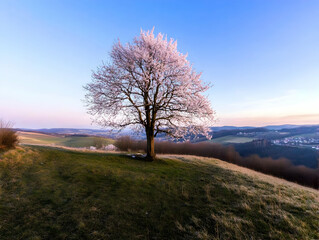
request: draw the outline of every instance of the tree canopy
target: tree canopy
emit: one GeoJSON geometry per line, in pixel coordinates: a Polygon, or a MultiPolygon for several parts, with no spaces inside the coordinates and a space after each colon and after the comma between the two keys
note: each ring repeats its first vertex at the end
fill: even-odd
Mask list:
{"type": "Polygon", "coordinates": [[[197,73],[187,59],[187,55],[180,53],[177,49],[177,42],[172,39],[168,40],[160,32],[156,37],[153,31],[141,31],[140,35],[134,39],[133,43],[128,43],[124,45],[119,41],[114,45],[110,54],[110,63],[103,63],[92,75],[92,82],[84,86],[87,91],[86,98],[88,105],[89,113],[93,115],[99,125],[120,129],[130,126],[140,127],[144,128],[149,142],[153,141],[159,132],[173,137],[184,138],[188,136],[202,134],[209,137],[209,131],[214,119],[214,113],[207,98],[202,94],[210,87],[201,81],[201,73],[197,73]]]}

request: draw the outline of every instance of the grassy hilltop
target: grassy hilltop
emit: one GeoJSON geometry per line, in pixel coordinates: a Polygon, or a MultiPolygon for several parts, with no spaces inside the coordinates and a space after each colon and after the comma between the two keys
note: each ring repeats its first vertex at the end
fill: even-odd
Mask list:
{"type": "Polygon", "coordinates": [[[201,158],[186,156],[162,156],[161,160],[150,163],[136,160],[124,155],[78,152],[42,147],[20,147],[0,155],[0,239],[178,239],[319,239],[319,202],[318,191],[303,187],[214,159],[201,158]]]}

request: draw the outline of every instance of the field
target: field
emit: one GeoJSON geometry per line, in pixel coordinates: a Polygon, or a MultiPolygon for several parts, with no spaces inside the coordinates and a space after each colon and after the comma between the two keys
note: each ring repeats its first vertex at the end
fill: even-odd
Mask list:
{"type": "Polygon", "coordinates": [[[254,138],[247,137],[233,136],[229,135],[229,136],[220,137],[216,138],[212,138],[211,142],[223,144],[230,143],[245,143],[250,142],[254,140],[254,138]]]}
{"type": "Polygon", "coordinates": [[[20,143],[22,144],[33,145],[53,145],[58,146],[73,147],[77,147],[77,148],[94,146],[95,142],[95,140],[100,139],[102,139],[103,144],[106,145],[110,144],[114,142],[114,140],[105,138],[100,138],[92,136],[77,136],[59,135],[57,134],[53,135],[34,132],[25,132],[19,131],[18,134],[20,143]]]}
{"type": "Polygon", "coordinates": [[[178,239],[319,239],[319,199],[317,190],[307,188],[214,159],[185,156],[161,156],[160,160],[151,163],[137,160],[125,155],[80,152],[33,146],[20,148],[0,154],[0,239],[178,239]]]}
{"type": "Polygon", "coordinates": [[[292,136],[295,137],[302,137],[315,138],[319,137],[319,133],[317,132],[313,133],[309,133],[292,136]]]}

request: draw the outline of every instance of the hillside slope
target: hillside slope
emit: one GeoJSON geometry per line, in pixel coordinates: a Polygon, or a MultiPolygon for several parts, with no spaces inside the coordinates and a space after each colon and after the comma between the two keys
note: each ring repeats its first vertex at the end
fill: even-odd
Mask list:
{"type": "Polygon", "coordinates": [[[103,138],[95,136],[75,135],[64,135],[58,134],[52,135],[43,133],[33,132],[27,132],[19,131],[17,133],[19,137],[19,142],[24,145],[37,145],[58,146],[73,147],[82,148],[86,147],[95,146],[96,144],[96,140],[100,140],[99,142],[103,143],[105,145],[111,144],[115,141],[114,140],[107,138],[103,138]]]}
{"type": "Polygon", "coordinates": [[[22,147],[0,155],[0,239],[209,239],[319,239],[319,203],[317,191],[229,164],[216,159],[200,158],[189,156],[161,156],[162,160],[150,163],[136,160],[124,155],[79,152],[40,147],[22,147]]]}

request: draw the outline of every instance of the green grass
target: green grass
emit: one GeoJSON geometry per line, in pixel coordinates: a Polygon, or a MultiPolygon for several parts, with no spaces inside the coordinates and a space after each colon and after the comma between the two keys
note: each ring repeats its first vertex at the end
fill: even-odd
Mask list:
{"type": "Polygon", "coordinates": [[[245,143],[250,142],[254,140],[254,138],[247,137],[233,136],[223,136],[225,137],[214,138],[210,140],[211,142],[223,144],[226,143],[245,143]]]}
{"type": "MultiPolygon", "coordinates": [[[[95,140],[99,137],[81,137],[73,136],[71,137],[66,137],[64,143],[63,141],[62,146],[71,147],[77,147],[75,148],[81,147],[85,147],[94,146],[95,144],[95,140]]],[[[114,140],[105,138],[102,139],[105,146],[109,144],[114,143],[114,140]]]]}
{"type": "Polygon", "coordinates": [[[212,160],[208,163],[185,160],[162,159],[151,163],[132,159],[123,155],[77,152],[41,147],[23,147],[0,155],[0,239],[163,239],[319,239],[319,203],[313,193],[286,185],[271,184],[225,168],[219,160],[212,160]]]}
{"type": "Polygon", "coordinates": [[[95,144],[96,139],[102,139],[104,145],[108,145],[109,144],[114,143],[114,140],[106,138],[101,138],[93,136],[83,137],[85,136],[62,136],[64,135],[59,136],[39,133],[18,132],[20,143],[30,145],[36,144],[39,145],[52,145],[70,147],[75,147],[77,148],[94,146],[95,144]]]}

